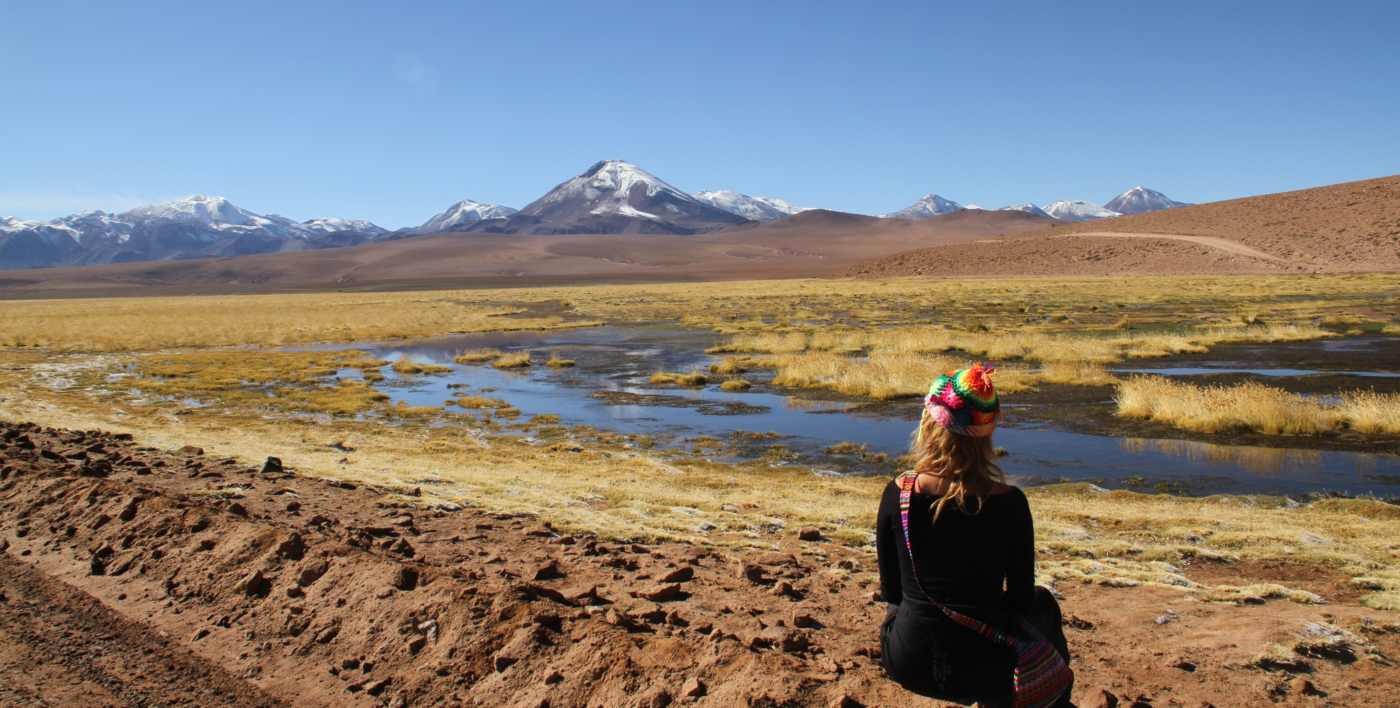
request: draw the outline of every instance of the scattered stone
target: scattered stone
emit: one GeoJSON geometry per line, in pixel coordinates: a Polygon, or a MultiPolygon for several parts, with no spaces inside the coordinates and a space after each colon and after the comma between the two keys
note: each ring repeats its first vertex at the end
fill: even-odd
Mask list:
{"type": "Polygon", "coordinates": [[[322,631],[315,635],[314,640],[317,643],[322,644],[326,644],[333,640],[338,634],[340,630],[338,626],[332,626],[322,631]]]}
{"type": "Polygon", "coordinates": [[[765,629],[757,636],[768,644],[785,652],[795,652],[804,650],[810,646],[810,640],[805,633],[789,628],[774,626],[765,629]]]}
{"type": "Polygon", "coordinates": [[[563,674],[557,670],[552,671],[545,677],[544,682],[547,685],[553,685],[562,682],[564,678],[563,674]]]}
{"type": "Polygon", "coordinates": [[[192,445],[184,445],[176,451],[181,454],[190,455],[202,456],[205,452],[203,448],[192,445]]]}
{"type": "Polygon", "coordinates": [[[691,677],[684,682],[680,690],[681,695],[687,697],[700,697],[706,694],[706,685],[696,677],[691,677]]]}
{"type": "Polygon", "coordinates": [[[824,539],[819,529],[811,527],[804,527],[799,530],[798,535],[799,540],[804,541],[820,541],[824,539]]]}
{"type": "Polygon", "coordinates": [[[415,569],[405,566],[397,566],[391,572],[389,578],[389,584],[393,587],[398,589],[407,591],[416,588],[419,576],[419,574],[415,569]]]}
{"type": "Polygon", "coordinates": [[[810,627],[813,623],[813,619],[810,614],[802,612],[794,612],[791,620],[794,627],[803,628],[810,627]]]}
{"type": "Polygon", "coordinates": [[[653,601],[663,601],[675,597],[681,591],[681,586],[677,583],[669,583],[655,586],[646,590],[639,592],[637,596],[653,601]]]}
{"type": "Polygon", "coordinates": [[[238,587],[242,589],[246,595],[266,595],[270,584],[269,580],[265,578],[260,570],[255,570],[240,581],[238,587]]]}
{"type": "Polygon", "coordinates": [[[828,704],[828,708],[864,708],[863,704],[858,701],[847,694],[840,694],[832,699],[828,704]]]}
{"type": "Polygon", "coordinates": [[[551,625],[558,624],[561,620],[560,616],[556,613],[548,611],[538,611],[532,617],[532,623],[539,625],[551,625]]]}
{"type": "Polygon", "coordinates": [[[559,571],[557,561],[550,560],[536,567],[532,574],[532,579],[537,581],[557,578],[561,575],[559,571]]]}
{"type": "Polygon", "coordinates": [[[229,513],[242,517],[247,517],[248,515],[247,509],[240,502],[231,502],[226,509],[229,513]]]}
{"type": "Polygon", "coordinates": [[[1179,657],[1168,661],[1164,665],[1168,668],[1174,668],[1189,672],[1194,672],[1197,668],[1196,664],[1184,658],[1179,657]]]}
{"type": "Polygon", "coordinates": [[[1310,695],[1316,692],[1316,686],[1309,680],[1302,677],[1295,677],[1287,683],[1289,690],[1297,694],[1310,695]]]}
{"type": "Polygon", "coordinates": [[[520,659],[504,655],[498,654],[493,659],[493,665],[497,673],[503,672],[508,668],[518,662],[520,659]]]}
{"type": "Polygon", "coordinates": [[[1096,693],[1085,699],[1084,708],[1117,708],[1120,699],[1107,689],[1102,688],[1096,693]]]}
{"type": "Polygon", "coordinates": [[[794,588],[787,580],[780,580],[769,591],[769,595],[780,596],[785,596],[794,594],[794,588]]]}
{"type": "Polygon", "coordinates": [[[694,578],[694,568],[689,566],[682,566],[668,572],[660,577],[658,581],[662,583],[675,583],[688,581],[694,578]]]}
{"type": "Polygon", "coordinates": [[[764,579],[764,571],[762,567],[754,564],[742,564],[738,570],[738,575],[739,579],[754,584],[762,583],[764,579]]]}
{"type": "Polygon", "coordinates": [[[797,565],[796,557],[789,553],[773,552],[769,552],[761,556],[758,560],[758,564],[764,566],[797,565]]]}
{"type": "Polygon", "coordinates": [[[427,638],[420,636],[419,637],[415,637],[407,641],[407,647],[409,652],[414,655],[420,652],[427,644],[427,638]]]}
{"type": "Polygon", "coordinates": [[[563,591],[563,596],[568,603],[576,605],[595,605],[601,602],[597,592],[597,587],[591,585],[574,588],[563,591]]]}
{"type": "Polygon", "coordinates": [[[127,503],[119,513],[117,518],[122,521],[130,521],[136,516],[139,504],[134,500],[127,503]]]}

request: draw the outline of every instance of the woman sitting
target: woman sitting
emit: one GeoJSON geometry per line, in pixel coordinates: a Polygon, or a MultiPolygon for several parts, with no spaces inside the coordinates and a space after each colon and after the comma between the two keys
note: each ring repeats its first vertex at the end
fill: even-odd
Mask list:
{"type": "MultiPolygon", "coordinates": [[[[994,369],[979,366],[940,376],[931,387],[912,449],[915,467],[886,487],[877,518],[877,543],[882,597],[889,604],[881,632],[882,661],[889,677],[916,694],[956,703],[1011,707],[1016,701],[1017,650],[1008,645],[1010,636],[1024,637],[1017,615],[1036,627],[1047,641],[1067,665],[1070,656],[1061,625],[1060,609],[1050,591],[1034,585],[1033,521],[1026,496],[1016,487],[1005,484],[990,437],[1000,415],[998,398],[989,376],[994,369]],[[902,490],[908,516],[901,513],[902,490]]],[[[1035,704],[1068,706],[1072,681],[1064,669],[1035,704]]],[[[1026,692],[1027,668],[1018,679],[1026,692]]]]}

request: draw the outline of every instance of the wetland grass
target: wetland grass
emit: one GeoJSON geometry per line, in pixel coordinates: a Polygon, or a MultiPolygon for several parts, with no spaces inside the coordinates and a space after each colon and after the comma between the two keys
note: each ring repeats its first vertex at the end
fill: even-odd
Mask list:
{"type": "Polygon", "coordinates": [[[507,369],[524,368],[532,366],[531,353],[527,350],[519,350],[519,351],[508,353],[495,358],[492,365],[496,368],[504,370],[507,369]]]}
{"type": "Polygon", "coordinates": [[[649,379],[649,383],[656,384],[673,384],[686,387],[693,387],[704,386],[707,382],[706,376],[697,372],[684,373],[658,372],[651,375],[649,379]]]}
{"type": "Polygon", "coordinates": [[[746,391],[752,389],[752,384],[746,380],[740,379],[735,379],[723,382],[720,387],[723,391],[733,392],[746,391]]]}
{"type": "Polygon", "coordinates": [[[499,349],[493,348],[478,348],[480,349],[459,350],[454,357],[454,362],[459,364],[470,363],[482,363],[492,361],[500,358],[503,354],[499,349]]]}
{"type": "Polygon", "coordinates": [[[438,365],[422,361],[412,356],[403,356],[394,362],[390,368],[397,373],[405,375],[424,374],[435,374],[452,372],[452,368],[448,366],[438,365]]]}
{"type": "Polygon", "coordinates": [[[1210,433],[1245,431],[1290,435],[1314,435],[1345,428],[1367,433],[1400,433],[1400,395],[1357,391],[1343,394],[1337,403],[1327,403],[1254,382],[1228,386],[1201,386],[1156,376],[1135,376],[1119,383],[1117,397],[1119,416],[1164,422],[1185,430],[1210,433]]]}
{"type": "Polygon", "coordinates": [[[553,369],[572,368],[577,364],[572,360],[564,359],[557,356],[557,354],[551,354],[550,359],[546,361],[546,366],[553,369]]]}

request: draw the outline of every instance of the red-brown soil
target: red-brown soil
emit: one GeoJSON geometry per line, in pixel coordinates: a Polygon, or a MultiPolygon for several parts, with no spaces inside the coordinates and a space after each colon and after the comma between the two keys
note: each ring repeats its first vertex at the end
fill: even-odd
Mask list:
{"type": "MultiPolygon", "coordinates": [[[[844,566],[862,572],[858,550],[820,540],[800,542],[790,531],[761,538],[779,551],[737,554],[706,545],[620,543],[586,535],[562,536],[530,518],[475,509],[428,510],[394,502],[379,490],[340,481],[261,473],[239,461],[206,459],[199,450],[161,451],[107,434],[2,424],[0,430],[0,694],[9,705],[390,706],[900,706],[923,702],[886,680],[878,666],[877,626],[884,609],[844,566]]],[[[1173,590],[1062,586],[1081,706],[1101,706],[1102,692],[1150,706],[1391,705],[1400,688],[1400,640],[1390,615],[1352,605],[1340,574],[1324,569],[1238,565],[1189,570],[1203,579],[1212,573],[1303,581],[1335,601],[1322,607],[1275,601],[1253,606],[1200,602],[1173,590]],[[1250,662],[1266,643],[1285,641],[1310,621],[1327,621],[1357,634],[1350,653],[1261,669],[1250,662]]]]}
{"type": "Polygon", "coordinates": [[[436,234],[356,247],[197,260],[146,262],[0,272],[0,298],[84,297],[292,291],[484,288],[820,277],[870,257],[944,243],[954,243],[1039,228],[1053,220],[1016,212],[958,212],[921,220],[883,219],[818,210],[710,234],[694,235],[564,235],[436,234]]]}
{"type": "Polygon", "coordinates": [[[872,259],[841,271],[839,275],[865,278],[910,275],[953,276],[991,276],[1232,274],[1322,272],[1394,272],[1400,269],[1400,175],[1318,188],[1232,200],[1036,230],[990,241],[942,246],[872,259]],[[1235,249],[1180,237],[1222,239],[1243,247],[1235,249]],[[1237,251],[1252,251],[1269,257],[1244,255],[1237,251]]]}

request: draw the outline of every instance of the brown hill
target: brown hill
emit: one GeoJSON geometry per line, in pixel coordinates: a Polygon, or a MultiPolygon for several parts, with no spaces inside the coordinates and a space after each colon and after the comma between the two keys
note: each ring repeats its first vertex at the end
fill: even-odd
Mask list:
{"type": "Polygon", "coordinates": [[[0,272],[0,298],[13,298],[346,289],[366,290],[543,286],[548,285],[821,277],[870,257],[939,244],[964,242],[1031,229],[1053,221],[1020,213],[971,211],[919,220],[885,219],[832,212],[807,212],[771,222],[739,226],[716,233],[692,235],[621,234],[534,235],[481,233],[434,234],[345,248],[210,259],[146,262],[0,272]]]}
{"type": "Polygon", "coordinates": [[[1133,275],[1142,274],[1400,271],[1400,175],[1304,190],[1238,199],[1024,232],[1001,239],[936,247],[872,259],[841,271],[838,275],[867,278],[907,275],[1133,275]]]}

